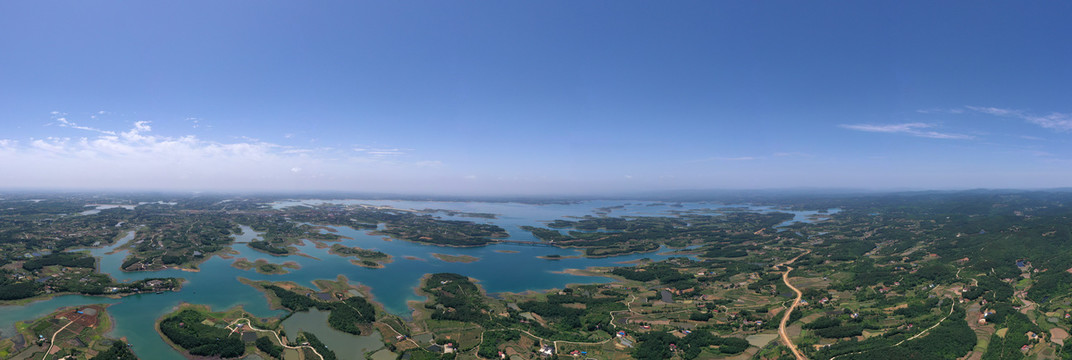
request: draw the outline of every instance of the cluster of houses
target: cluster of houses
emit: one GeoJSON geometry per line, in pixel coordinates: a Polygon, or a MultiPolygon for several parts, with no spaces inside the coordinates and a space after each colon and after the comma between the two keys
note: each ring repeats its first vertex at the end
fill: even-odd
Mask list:
{"type": "Polygon", "coordinates": [[[540,355],[549,357],[554,355],[554,347],[550,345],[546,344],[541,344],[540,355]]]}
{"type": "Polygon", "coordinates": [[[456,352],[457,348],[454,343],[448,343],[443,345],[435,344],[429,346],[426,350],[434,353],[451,354],[456,352]]]}
{"type": "MultiPolygon", "coordinates": [[[[542,357],[553,357],[556,351],[554,347],[550,345],[546,344],[541,344],[537,354],[542,357]]],[[[498,351],[498,355],[499,359],[504,360],[508,358],[515,359],[519,358],[517,354],[509,355],[503,351],[498,351]]],[[[578,357],[582,355],[587,355],[587,352],[585,351],[574,350],[568,354],[574,357],[578,357]]]]}
{"type": "MultiPolygon", "coordinates": [[[[1029,331],[1024,334],[1029,340],[1035,343],[1042,341],[1045,341],[1039,335],[1031,331],[1029,331]]],[[[1021,352],[1028,353],[1033,347],[1033,345],[1029,343],[1024,345],[1020,348],[1021,352]]]]}
{"type": "Polygon", "coordinates": [[[981,312],[981,316],[978,320],[979,325],[986,325],[988,320],[988,317],[996,313],[996,311],[991,309],[985,309],[981,312]]]}

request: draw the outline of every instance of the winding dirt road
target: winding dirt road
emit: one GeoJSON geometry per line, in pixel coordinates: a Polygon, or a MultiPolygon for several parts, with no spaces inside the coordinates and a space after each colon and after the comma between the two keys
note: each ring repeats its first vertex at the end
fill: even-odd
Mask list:
{"type": "Polygon", "coordinates": [[[811,250],[808,250],[794,258],[774,267],[786,266],[786,271],[783,273],[782,278],[785,285],[795,292],[796,296],[793,302],[780,321],[779,330],[779,335],[781,339],[794,355],[797,360],[808,360],[799,350],[789,337],[786,330],[787,323],[792,313],[800,304],[802,297],[802,292],[788,281],[788,275],[794,269],[788,266],[804,255],[808,254],[811,250]]]}
{"type": "Polygon", "coordinates": [[[44,356],[42,359],[46,359],[51,352],[53,348],[55,340],[58,334],[68,327],[69,325],[73,324],[74,321],[70,321],[70,322],[62,327],[53,334],[50,341],[50,345],[44,356]]]}
{"type": "MultiPolygon", "coordinates": [[[[310,346],[290,346],[283,342],[277,332],[272,330],[260,329],[253,327],[249,319],[245,318],[240,318],[231,322],[231,324],[227,326],[229,328],[238,324],[243,320],[246,322],[246,326],[251,330],[259,332],[268,332],[274,335],[283,348],[294,349],[301,351],[301,348],[308,348],[313,351],[314,354],[318,356],[320,360],[324,360],[324,358],[314,347],[310,346]]],[[[232,328],[232,334],[234,331],[232,328]]]]}
{"type": "Polygon", "coordinates": [[[791,305],[782,318],[779,327],[779,335],[782,340],[798,360],[806,360],[806,359],[789,337],[786,330],[787,323],[791,314],[798,306],[802,298],[802,292],[788,281],[788,275],[794,269],[788,266],[782,277],[784,284],[796,293],[796,297],[791,305]]]}

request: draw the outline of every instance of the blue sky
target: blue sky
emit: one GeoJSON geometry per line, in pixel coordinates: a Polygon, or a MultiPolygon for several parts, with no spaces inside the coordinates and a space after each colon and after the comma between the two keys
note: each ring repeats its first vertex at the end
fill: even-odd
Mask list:
{"type": "Polygon", "coordinates": [[[1072,46],[1068,46],[1072,2],[772,2],[502,1],[281,2],[264,1],[105,2],[101,1],[0,2],[0,188],[164,189],[171,190],[331,190],[449,194],[573,194],[672,189],[843,188],[879,189],[1038,188],[1072,186],[1072,46]]]}

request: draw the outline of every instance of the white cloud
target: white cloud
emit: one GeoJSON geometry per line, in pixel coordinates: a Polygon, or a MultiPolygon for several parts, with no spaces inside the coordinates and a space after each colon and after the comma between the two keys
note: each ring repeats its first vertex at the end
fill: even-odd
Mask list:
{"type": "Polygon", "coordinates": [[[353,149],[356,152],[364,153],[368,155],[379,157],[397,156],[406,155],[410,149],[390,148],[373,148],[357,147],[353,149]]]}
{"type": "Polygon", "coordinates": [[[71,128],[75,129],[91,131],[105,134],[109,134],[114,135],[115,133],[111,131],[107,131],[95,128],[85,126],[81,126],[75,123],[69,121],[64,117],[59,117],[55,119],[60,127],[71,128]]]}
{"type": "Polygon", "coordinates": [[[962,114],[965,110],[957,108],[949,109],[936,108],[934,109],[924,109],[916,110],[917,113],[926,114],[962,114]]]}
{"type": "Polygon", "coordinates": [[[394,150],[374,150],[376,151],[371,151],[367,152],[368,154],[378,156],[394,156],[407,154],[405,152],[394,150]]]}
{"type": "Polygon", "coordinates": [[[148,121],[138,121],[134,123],[134,129],[132,129],[132,131],[141,132],[147,132],[151,131],[151,127],[149,126],[150,122],[148,121]]]}
{"type": "Polygon", "coordinates": [[[312,149],[288,148],[290,149],[283,150],[282,153],[289,154],[308,154],[313,153],[316,151],[312,149]]]}
{"type": "Polygon", "coordinates": [[[56,138],[50,137],[46,139],[36,139],[31,142],[31,146],[35,149],[50,153],[58,154],[64,152],[69,138],[56,138]]]}
{"type": "Polygon", "coordinates": [[[1072,115],[1060,113],[1052,113],[1045,116],[1027,116],[1025,119],[1030,122],[1045,128],[1061,131],[1065,131],[1072,130],[1072,115]]]}
{"type": "Polygon", "coordinates": [[[18,145],[18,143],[16,140],[8,139],[0,139],[0,158],[8,156],[15,153],[18,145]]]}
{"type": "Polygon", "coordinates": [[[862,124],[843,124],[838,126],[847,129],[868,132],[904,134],[919,137],[938,139],[972,139],[975,137],[970,135],[936,132],[938,131],[922,130],[934,127],[932,124],[922,123],[915,123],[890,124],[884,125],[862,124]]]}
{"type": "Polygon", "coordinates": [[[996,108],[997,107],[984,107],[970,106],[966,106],[967,109],[982,113],[993,115],[1002,116],[1011,116],[1018,115],[1021,113],[1016,110],[996,108]]]}
{"type": "Polygon", "coordinates": [[[1022,110],[997,108],[995,107],[988,107],[966,106],[967,109],[981,113],[998,116],[1018,118],[1039,126],[1045,128],[1058,131],[1067,131],[1072,130],[1072,114],[1053,112],[1047,115],[1035,115],[1022,110]]]}
{"type": "MultiPolygon", "coordinates": [[[[357,153],[327,148],[299,148],[246,138],[225,142],[205,140],[194,135],[166,136],[154,133],[148,121],[138,121],[125,131],[99,131],[93,136],[76,138],[60,137],[32,138],[22,143],[14,139],[0,139],[0,187],[134,189],[211,190],[358,189],[364,190],[389,189],[402,181],[425,178],[429,169],[443,165],[438,161],[392,162],[389,154],[404,153],[403,149],[378,149],[357,153]]],[[[73,125],[54,119],[55,124],[73,125]]]]}

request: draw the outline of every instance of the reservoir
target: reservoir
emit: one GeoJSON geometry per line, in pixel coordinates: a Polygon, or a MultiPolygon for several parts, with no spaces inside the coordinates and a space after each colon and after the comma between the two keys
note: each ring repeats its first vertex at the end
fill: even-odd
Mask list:
{"type": "MultiPolygon", "coordinates": [[[[655,252],[594,259],[587,258],[539,259],[548,255],[570,256],[579,254],[577,250],[515,244],[499,244],[470,248],[440,247],[384,238],[346,227],[333,227],[339,235],[349,238],[341,241],[342,245],[378,250],[393,256],[394,260],[381,269],[370,269],[351,264],[348,258],[333,255],[307,241],[299,249],[308,256],[274,257],[254,250],[245,244],[260,235],[243,226],[243,234],[236,236],[235,258],[264,259],[274,263],[296,261],[302,268],[283,275],[265,275],[232,267],[233,260],[214,257],[202,264],[199,272],[168,270],[152,272],[123,272],[118,269],[127,252],[107,254],[133,237],[132,232],[109,247],[91,249],[92,255],[100,258],[100,271],[122,281],[161,277],[179,277],[187,280],[181,291],[158,294],[142,294],[116,299],[75,295],[60,296],[27,304],[0,307],[0,329],[4,338],[14,335],[14,322],[42,317],[60,307],[100,303],[113,305],[107,309],[116,322],[110,336],[127,339],[139,357],[148,359],[179,360],[184,358],[164,342],[154,328],[154,322],[183,302],[208,305],[216,311],[238,306],[258,317],[282,316],[283,311],[270,309],[264,294],[238,281],[240,277],[254,280],[291,281],[313,288],[312,280],[333,279],[343,274],[355,285],[361,284],[371,288],[371,298],[392,313],[409,317],[408,301],[424,299],[414,293],[421,277],[427,273],[453,272],[474,278],[487,292],[518,292],[559,288],[571,283],[598,283],[612,281],[606,278],[577,276],[563,273],[565,269],[582,269],[594,266],[627,266],[620,263],[645,258],[657,260],[668,258],[665,248],[655,252]],[[451,263],[436,259],[432,253],[473,256],[480,260],[470,263],[451,263]]],[[[588,201],[565,204],[544,204],[362,200],[316,201],[295,200],[274,203],[273,207],[304,206],[322,203],[365,204],[403,209],[441,209],[460,212],[497,214],[493,219],[436,213],[441,218],[495,224],[507,230],[510,240],[539,241],[520,226],[543,226],[550,221],[605,213],[609,216],[670,216],[683,212],[714,213],[727,208],[747,208],[751,211],[792,213],[796,217],[781,226],[835,213],[837,208],[825,213],[813,211],[791,211],[745,205],[722,205],[711,203],[673,203],[630,201],[588,201]]],[[[284,322],[286,333],[297,335],[296,328],[307,329],[340,355],[347,352],[359,354],[381,348],[380,334],[357,337],[330,329],[326,323],[327,313],[312,311],[293,315],[284,322]]]]}

